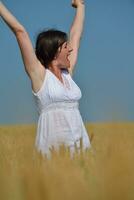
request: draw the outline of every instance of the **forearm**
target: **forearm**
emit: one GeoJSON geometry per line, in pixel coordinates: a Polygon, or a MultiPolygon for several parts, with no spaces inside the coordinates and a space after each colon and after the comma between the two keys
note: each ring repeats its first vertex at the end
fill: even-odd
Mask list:
{"type": "Polygon", "coordinates": [[[24,31],[24,28],[18,21],[11,13],[4,5],[4,3],[3,5],[1,1],[0,3],[0,15],[3,19],[5,22],[14,33],[15,34],[16,34],[21,31],[24,31]]]}
{"type": "Polygon", "coordinates": [[[70,29],[70,38],[75,38],[76,40],[80,40],[83,30],[84,21],[85,17],[85,6],[86,5],[83,4],[79,5],[76,9],[76,13],[74,19],[74,20],[70,29]]]}

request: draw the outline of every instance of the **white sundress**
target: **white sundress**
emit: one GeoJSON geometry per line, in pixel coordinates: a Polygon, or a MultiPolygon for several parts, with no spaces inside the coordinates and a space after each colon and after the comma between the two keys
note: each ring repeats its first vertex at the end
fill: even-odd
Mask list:
{"type": "Polygon", "coordinates": [[[59,149],[60,145],[64,145],[70,149],[71,156],[73,156],[75,151],[75,146],[80,149],[80,138],[82,142],[82,150],[88,149],[92,146],[86,130],[79,110],[79,102],[78,102],[82,95],[80,89],[73,80],[71,76],[67,70],[62,70],[62,79],[64,84],[48,69],[46,69],[46,73],[44,81],[39,91],[35,93],[32,89],[35,100],[36,105],[38,110],[39,116],[37,128],[37,132],[35,141],[35,145],[38,151],[41,151],[42,154],[47,156],[47,158],[51,158],[51,150],[52,146],[57,152],[59,149]]]}

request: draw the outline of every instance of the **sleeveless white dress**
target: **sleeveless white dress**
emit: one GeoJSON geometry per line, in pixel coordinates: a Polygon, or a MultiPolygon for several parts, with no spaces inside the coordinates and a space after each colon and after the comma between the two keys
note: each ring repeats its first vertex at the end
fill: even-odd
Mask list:
{"type": "Polygon", "coordinates": [[[79,102],[78,102],[82,95],[80,89],[73,80],[71,76],[67,70],[62,70],[62,79],[64,84],[48,69],[46,69],[46,73],[44,81],[39,91],[36,93],[32,90],[39,115],[36,138],[35,141],[35,145],[38,151],[39,151],[48,158],[51,158],[51,149],[54,148],[57,152],[61,144],[70,149],[70,155],[73,156],[76,148],[80,150],[80,141],[82,141],[82,150],[88,149],[92,146],[86,130],[79,110],[79,102]]]}

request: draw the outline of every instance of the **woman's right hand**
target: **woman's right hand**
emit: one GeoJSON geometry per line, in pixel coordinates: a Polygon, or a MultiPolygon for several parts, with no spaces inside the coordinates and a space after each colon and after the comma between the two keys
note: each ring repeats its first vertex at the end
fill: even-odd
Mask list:
{"type": "Polygon", "coordinates": [[[29,35],[23,26],[15,17],[11,12],[11,11],[6,8],[4,4],[0,2],[0,15],[5,22],[13,32],[15,34],[18,44],[20,48],[21,53],[26,72],[32,81],[32,82],[37,83],[38,83],[37,79],[40,81],[42,78],[42,71],[44,74],[45,69],[42,65],[37,58],[35,54],[34,47],[33,49],[32,43],[30,39],[29,35]]]}
{"type": "Polygon", "coordinates": [[[84,4],[84,0],[72,0],[72,7],[76,8],[80,5],[84,4]]]}

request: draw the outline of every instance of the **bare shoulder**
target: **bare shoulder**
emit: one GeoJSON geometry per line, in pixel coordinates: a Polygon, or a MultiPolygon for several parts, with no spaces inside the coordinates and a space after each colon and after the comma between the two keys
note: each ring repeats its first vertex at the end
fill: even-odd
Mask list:
{"type": "Polygon", "coordinates": [[[38,63],[36,68],[33,68],[35,69],[31,72],[30,77],[32,89],[35,93],[39,91],[44,81],[46,74],[46,70],[44,66],[39,62],[38,63]]]}

